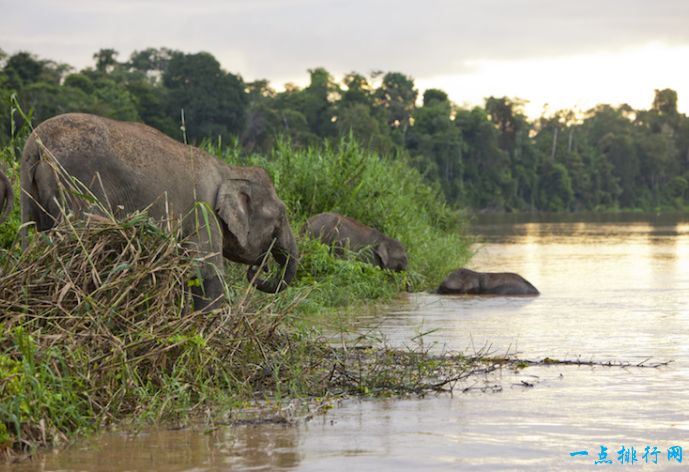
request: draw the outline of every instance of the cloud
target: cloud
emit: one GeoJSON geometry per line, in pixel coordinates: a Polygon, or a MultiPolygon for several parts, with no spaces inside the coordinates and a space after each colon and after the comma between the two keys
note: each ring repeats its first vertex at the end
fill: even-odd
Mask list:
{"type": "Polygon", "coordinates": [[[656,41],[672,45],[689,44],[689,2],[680,0],[581,0],[570,2],[547,0],[429,0],[425,2],[369,0],[328,1],[318,0],[283,1],[269,0],[224,1],[130,0],[25,0],[2,7],[3,16],[0,20],[0,46],[9,53],[23,49],[80,67],[92,64],[91,55],[100,47],[114,47],[126,58],[134,49],[164,46],[189,51],[205,50],[215,55],[227,70],[240,73],[249,79],[267,78],[277,82],[306,76],[307,68],[323,66],[337,75],[353,70],[367,73],[374,69],[403,71],[417,78],[470,72],[471,62],[483,60],[510,60],[552,58],[567,55],[618,51],[656,41]]]}

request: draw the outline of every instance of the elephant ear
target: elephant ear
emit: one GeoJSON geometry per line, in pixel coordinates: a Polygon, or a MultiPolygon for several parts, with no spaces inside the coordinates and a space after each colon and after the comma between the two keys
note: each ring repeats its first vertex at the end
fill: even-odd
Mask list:
{"type": "Polygon", "coordinates": [[[379,264],[381,268],[387,268],[389,263],[389,255],[387,249],[386,243],[380,243],[373,248],[374,257],[379,264]]]}
{"type": "Polygon", "coordinates": [[[244,179],[228,179],[223,181],[219,188],[216,199],[215,209],[220,218],[224,221],[230,233],[233,234],[242,248],[247,247],[249,231],[249,206],[251,199],[251,189],[250,182],[244,179]]]}

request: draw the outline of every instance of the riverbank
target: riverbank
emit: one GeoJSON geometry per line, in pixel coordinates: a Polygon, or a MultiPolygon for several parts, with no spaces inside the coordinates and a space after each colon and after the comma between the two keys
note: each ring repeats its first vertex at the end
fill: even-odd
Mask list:
{"type": "MultiPolygon", "coordinates": [[[[336,148],[297,150],[282,144],[267,158],[241,156],[231,149],[210,149],[229,163],[256,164],[269,169],[278,193],[288,206],[294,234],[310,214],[328,210],[349,214],[403,241],[411,260],[407,273],[393,273],[358,261],[355,254],[338,260],[327,247],[309,239],[300,239],[300,267],[294,284],[276,297],[254,292],[245,281],[245,268],[234,264],[226,273],[228,307],[211,314],[193,313],[187,287],[195,272],[194,261],[177,242],[175,231],[164,230],[141,213],[117,221],[107,216],[86,223],[68,218],[49,236],[36,235],[27,249],[20,249],[16,237],[18,205],[3,228],[6,246],[0,258],[0,446],[6,455],[29,452],[40,446],[63,443],[71,438],[126,420],[151,424],[174,421],[206,412],[218,413],[240,409],[257,400],[322,399],[344,395],[387,395],[431,390],[444,381],[472,371],[477,361],[455,358],[440,361],[421,351],[392,351],[373,345],[359,351],[355,342],[336,350],[321,334],[333,313],[355,312],[358,307],[391,299],[401,291],[426,289],[468,258],[469,246],[458,214],[446,207],[437,190],[426,186],[417,172],[364,151],[354,143],[344,141],[336,148]],[[355,362],[346,354],[351,347],[358,355],[355,362]]],[[[3,149],[5,159],[16,157],[16,147],[3,149]]],[[[16,186],[17,164],[8,171],[16,186]]]]}
{"type": "MultiPolygon", "coordinates": [[[[175,235],[162,230],[144,215],[135,214],[120,222],[105,218],[85,223],[68,219],[51,233],[52,241],[37,236],[22,253],[5,253],[0,281],[0,320],[2,324],[0,364],[0,443],[6,451],[29,450],[38,445],[59,444],[74,434],[80,434],[126,418],[149,422],[173,421],[208,410],[215,411],[238,408],[256,399],[322,398],[353,394],[373,395],[412,389],[432,389],[420,377],[437,377],[434,384],[467,369],[470,363],[457,358],[447,362],[448,373],[426,367],[424,363],[440,364],[421,353],[400,363],[402,353],[388,353],[374,349],[358,360],[356,374],[344,351],[334,348],[316,331],[304,325],[297,308],[314,292],[303,284],[275,297],[256,295],[253,288],[237,283],[227,286],[232,302],[228,308],[207,314],[193,311],[186,285],[195,273],[193,258],[178,244],[175,235]],[[362,374],[362,361],[370,356],[368,374],[362,374]]],[[[387,280],[388,291],[396,286],[396,276],[354,261],[344,261],[367,277],[387,280]]]]}

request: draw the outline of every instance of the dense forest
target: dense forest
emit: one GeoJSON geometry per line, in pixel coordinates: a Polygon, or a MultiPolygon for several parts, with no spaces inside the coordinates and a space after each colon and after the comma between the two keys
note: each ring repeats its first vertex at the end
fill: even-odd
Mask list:
{"type": "Polygon", "coordinates": [[[117,51],[103,48],[94,54],[94,66],[77,72],[72,67],[22,52],[9,55],[0,51],[0,146],[8,145],[21,122],[14,103],[30,113],[34,124],[62,112],[83,111],[124,120],[140,120],[178,139],[199,145],[204,140],[238,143],[245,153],[269,153],[280,139],[299,147],[316,147],[350,136],[374,152],[407,162],[420,171],[427,180],[440,188],[451,205],[494,211],[634,209],[683,208],[689,202],[689,118],[677,111],[677,93],[670,89],[657,90],[649,110],[636,110],[628,106],[599,105],[580,116],[567,109],[531,122],[523,113],[521,100],[504,97],[487,97],[483,107],[463,108],[451,102],[444,90],[427,89],[420,98],[412,78],[400,72],[349,73],[338,82],[324,68],[309,69],[310,83],[304,89],[289,83],[278,93],[266,79],[247,83],[239,75],[224,71],[212,54],[150,48],[132,53],[128,60],[119,60],[117,51]]]}

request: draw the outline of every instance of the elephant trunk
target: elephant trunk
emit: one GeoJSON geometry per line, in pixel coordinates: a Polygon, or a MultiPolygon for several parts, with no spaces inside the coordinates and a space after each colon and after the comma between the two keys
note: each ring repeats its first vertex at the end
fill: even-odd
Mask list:
{"type": "Polygon", "coordinates": [[[296,274],[298,261],[298,253],[296,241],[290,229],[289,224],[285,222],[283,233],[278,239],[271,252],[272,256],[283,269],[274,277],[270,279],[261,279],[256,277],[258,266],[251,266],[247,272],[247,279],[259,290],[268,293],[276,293],[285,289],[294,278],[296,274]]]}
{"type": "Polygon", "coordinates": [[[0,223],[4,222],[7,218],[12,210],[14,201],[14,195],[11,181],[9,179],[5,174],[0,171],[0,187],[4,187],[4,195],[0,196],[0,203],[3,207],[0,213],[0,223]]]}

